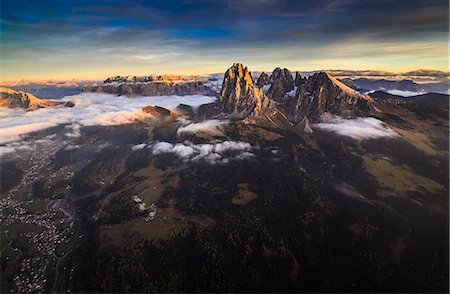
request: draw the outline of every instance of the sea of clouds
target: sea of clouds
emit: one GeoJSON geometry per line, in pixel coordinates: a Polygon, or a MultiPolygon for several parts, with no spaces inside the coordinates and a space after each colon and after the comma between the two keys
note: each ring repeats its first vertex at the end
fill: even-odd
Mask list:
{"type": "Polygon", "coordinates": [[[26,111],[22,109],[16,109],[2,108],[0,114],[0,145],[0,154],[19,148],[17,142],[22,141],[27,134],[64,124],[66,124],[67,131],[66,136],[71,137],[79,136],[81,127],[99,125],[103,126],[118,125],[132,122],[146,115],[141,109],[146,106],[151,105],[174,109],[181,103],[192,106],[194,109],[203,104],[214,102],[217,98],[210,96],[197,95],[181,96],[159,96],[132,98],[107,94],[95,93],[82,93],[78,95],[66,97],[57,101],[71,101],[75,103],[75,107],[70,108],[62,106],[51,107],[39,109],[32,111],[26,111]]]}
{"type": "Polygon", "coordinates": [[[19,140],[23,135],[62,124],[72,124],[74,129],[84,126],[103,125],[101,126],[117,125],[131,122],[146,115],[140,110],[144,107],[150,105],[157,105],[162,107],[174,109],[181,103],[189,105],[195,108],[203,104],[214,102],[216,97],[198,95],[182,96],[159,96],[132,98],[111,95],[107,94],[89,93],[83,93],[79,95],[66,97],[59,101],[71,101],[75,103],[75,107],[71,108],[62,106],[43,108],[32,111],[26,111],[22,109],[13,109],[3,108],[0,114],[0,144],[19,140]]]}
{"type": "Polygon", "coordinates": [[[395,137],[399,136],[395,131],[389,128],[381,121],[375,118],[369,117],[361,118],[347,119],[334,115],[326,115],[322,117],[321,122],[313,125],[315,127],[320,129],[334,132],[340,135],[347,136],[356,139],[371,139],[383,137],[395,137]]]}

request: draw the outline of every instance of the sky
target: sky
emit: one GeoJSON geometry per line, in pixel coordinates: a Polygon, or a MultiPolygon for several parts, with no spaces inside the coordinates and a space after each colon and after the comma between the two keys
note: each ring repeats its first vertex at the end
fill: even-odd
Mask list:
{"type": "Polygon", "coordinates": [[[223,72],[235,62],[242,62],[254,71],[271,70],[276,67],[284,67],[294,70],[307,71],[324,69],[379,70],[397,72],[425,69],[448,71],[449,51],[449,0],[443,0],[252,0],[116,1],[112,0],[78,1],[63,0],[47,1],[0,0],[0,7],[0,80],[8,81],[26,78],[65,79],[102,79],[115,75],[147,75],[156,73],[199,74],[223,72]]]}

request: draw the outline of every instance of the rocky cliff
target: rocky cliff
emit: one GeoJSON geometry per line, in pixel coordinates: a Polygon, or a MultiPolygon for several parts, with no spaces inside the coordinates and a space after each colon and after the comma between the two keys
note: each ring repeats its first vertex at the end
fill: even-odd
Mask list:
{"type": "Polygon", "coordinates": [[[295,74],[294,86],[297,87],[298,87],[306,83],[307,81],[307,79],[302,77],[300,72],[298,71],[297,70],[295,74]]]}
{"type": "Polygon", "coordinates": [[[162,96],[177,95],[181,96],[188,95],[193,95],[197,94],[201,95],[216,96],[216,92],[202,82],[194,81],[192,82],[134,82],[130,83],[126,82],[122,83],[105,83],[101,85],[92,85],[83,88],[83,92],[89,92],[104,93],[131,96],[162,96]]]}
{"type": "MultiPolygon", "coordinates": [[[[276,68],[269,79],[270,89],[266,96],[258,85],[254,83],[249,69],[238,62],[228,69],[225,75],[218,104],[222,114],[229,118],[240,119],[251,122],[292,129],[299,132],[308,133],[313,132],[308,122],[318,120],[324,113],[331,113],[345,117],[368,116],[374,109],[373,101],[370,96],[360,94],[342,83],[327,73],[323,72],[317,73],[308,78],[302,78],[300,72],[296,73],[295,82],[290,71],[286,69],[276,68]]],[[[264,76],[258,79],[261,86],[266,83],[264,76]]]]}
{"type": "Polygon", "coordinates": [[[260,76],[259,76],[257,80],[256,85],[261,88],[262,87],[266,85],[268,85],[270,84],[269,80],[269,76],[264,72],[262,72],[260,76]]]}
{"type": "Polygon", "coordinates": [[[299,86],[295,95],[284,107],[289,118],[294,121],[298,121],[306,116],[313,119],[318,118],[322,115],[327,112],[346,117],[351,116],[366,116],[374,109],[373,105],[373,101],[370,96],[361,94],[347,86],[325,72],[321,72],[315,74],[307,79],[304,83],[299,86]]]}
{"type": "Polygon", "coordinates": [[[282,101],[286,96],[286,94],[294,90],[294,83],[291,72],[287,69],[275,68],[270,77],[269,82],[272,85],[267,93],[268,97],[276,101],[282,101]]]}
{"type": "Polygon", "coordinates": [[[269,104],[268,98],[263,94],[262,90],[255,85],[248,68],[239,63],[236,63],[226,71],[223,82],[219,101],[221,105],[221,111],[229,116],[236,118],[245,118],[249,116],[256,116],[262,113],[264,109],[268,108],[269,104]]]}
{"type": "Polygon", "coordinates": [[[250,123],[264,126],[280,128],[284,129],[292,127],[292,125],[287,118],[281,109],[277,107],[276,102],[270,100],[254,83],[248,68],[239,63],[235,63],[229,68],[225,74],[220,97],[218,102],[222,114],[228,118],[244,120],[245,123],[250,123]]]}

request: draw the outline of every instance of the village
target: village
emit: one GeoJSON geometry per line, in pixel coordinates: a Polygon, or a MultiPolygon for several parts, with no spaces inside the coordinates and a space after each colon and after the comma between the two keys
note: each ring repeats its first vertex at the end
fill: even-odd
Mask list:
{"type": "Polygon", "coordinates": [[[65,208],[61,200],[52,201],[43,207],[43,201],[38,200],[18,201],[8,197],[0,200],[0,222],[2,230],[2,262],[6,262],[6,265],[12,267],[18,265],[8,263],[17,262],[15,258],[13,262],[13,257],[19,255],[20,266],[18,271],[13,278],[13,287],[12,292],[38,292],[42,291],[48,282],[47,277],[49,271],[55,273],[54,283],[55,283],[60,262],[74,249],[73,244],[83,236],[74,236],[74,222],[72,217],[65,208]]]}

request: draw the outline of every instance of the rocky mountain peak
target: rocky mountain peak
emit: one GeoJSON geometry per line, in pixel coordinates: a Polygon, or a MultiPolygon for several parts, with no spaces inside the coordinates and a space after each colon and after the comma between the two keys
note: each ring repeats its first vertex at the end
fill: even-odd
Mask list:
{"type": "Polygon", "coordinates": [[[267,94],[268,97],[276,101],[282,101],[286,93],[291,92],[294,88],[294,81],[291,73],[287,68],[282,69],[278,67],[272,73],[269,79],[271,86],[267,94]]]}
{"type": "Polygon", "coordinates": [[[302,77],[300,72],[298,71],[296,71],[295,74],[294,86],[297,87],[298,87],[303,84],[307,82],[307,79],[302,77]]]}
{"type": "Polygon", "coordinates": [[[266,106],[267,108],[269,102],[261,90],[254,83],[248,68],[239,63],[236,63],[226,71],[219,100],[221,104],[222,112],[237,118],[242,118],[260,113],[266,106]]]}
{"type": "Polygon", "coordinates": [[[260,88],[264,86],[269,84],[269,76],[264,72],[262,72],[258,79],[256,83],[259,88],[260,86],[260,88]]]}
{"type": "Polygon", "coordinates": [[[312,117],[319,117],[327,112],[343,116],[366,116],[373,108],[373,101],[370,96],[361,94],[347,86],[326,72],[319,72],[308,78],[305,84],[300,85],[293,100],[288,108],[290,117],[296,120],[300,119],[305,116],[312,117]]]}

